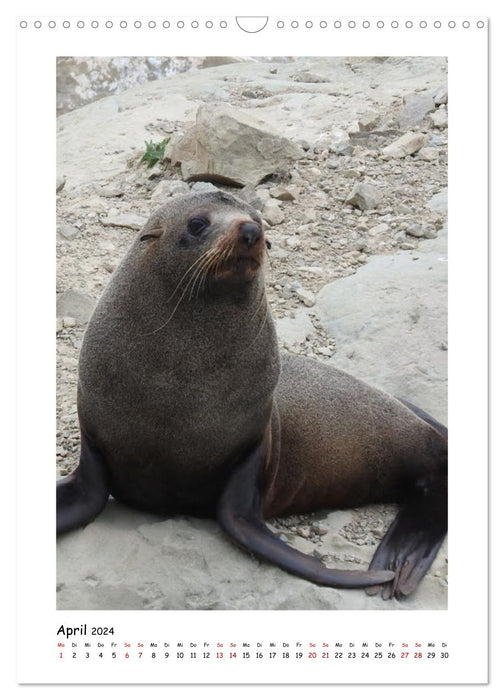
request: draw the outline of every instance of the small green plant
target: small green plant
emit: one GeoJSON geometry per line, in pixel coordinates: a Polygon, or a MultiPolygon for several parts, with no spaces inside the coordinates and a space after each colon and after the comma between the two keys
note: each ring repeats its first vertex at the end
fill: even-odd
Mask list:
{"type": "Polygon", "coordinates": [[[164,158],[165,150],[166,146],[170,139],[168,138],[156,143],[152,142],[154,141],[145,142],[146,148],[146,152],[142,157],[140,163],[146,163],[148,168],[152,168],[155,164],[164,158]]]}

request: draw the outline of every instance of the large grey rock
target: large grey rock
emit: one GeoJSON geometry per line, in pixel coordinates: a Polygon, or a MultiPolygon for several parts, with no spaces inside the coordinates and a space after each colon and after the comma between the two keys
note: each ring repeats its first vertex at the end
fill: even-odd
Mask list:
{"type": "Polygon", "coordinates": [[[414,93],[404,96],[403,101],[404,107],[402,112],[398,118],[398,122],[401,129],[408,129],[421,123],[426,115],[435,109],[435,102],[432,94],[423,93],[414,93]]]}
{"type": "Polygon", "coordinates": [[[355,275],[338,280],[324,287],[318,297],[316,309],[325,328],[336,340],[337,352],[330,361],[340,368],[386,390],[392,394],[410,400],[442,421],[446,421],[447,379],[447,274],[446,235],[440,235],[437,239],[421,242],[414,258],[409,252],[400,252],[392,256],[372,256],[355,275]]]}
{"type": "Polygon", "coordinates": [[[194,125],[182,136],[171,143],[170,156],[172,163],[181,165],[183,177],[187,180],[202,179],[241,185],[256,185],[267,176],[287,167],[292,161],[304,157],[301,148],[289,140],[275,133],[261,121],[245,112],[223,104],[204,104],[199,107],[194,125]]]}

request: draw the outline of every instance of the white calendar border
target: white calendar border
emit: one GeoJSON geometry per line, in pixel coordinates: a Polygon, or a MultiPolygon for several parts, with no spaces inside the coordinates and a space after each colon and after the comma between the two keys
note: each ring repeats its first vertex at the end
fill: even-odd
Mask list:
{"type": "MultiPolygon", "coordinates": [[[[486,544],[478,552],[471,546],[469,558],[464,554],[465,541],[486,543],[486,466],[483,447],[486,443],[486,317],[485,310],[486,228],[486,79],[473,89],[469,102],[464,87],[464,72],[475,69],[482,77],[486,73],[485,29],[466,38],[460,30],[429,32],[428,52],[421,32],[394,31],[385,27],[382,34],[359,35],[347,29],[338,34],[337,52],[315,34],[303,40],[303,55],[363,55],[377,53],[376,42],[387,38],[387,55],[449,55],[450,116],[449,172],[450,326],[450,582],[448,611],[405,612],[321,611],[216,611],[72,613],[54,610],[54,539],[53,516],[45,513],[47,503],[53,502],[54,427],[53,408],[54,386],[54,257],[51,242],[55,225],[54,200],[54,62],[55,55],[166,55],[162,34],[108,34],[106,50],[100,50],[96,38],[91,45],[88,32],[55,33],[48,42],[46,29],[38,35],[31,30],[28,45],[17,35],[21,51],[18,61],[19,90],[18,134],[30,133],[29,143],[20,139],[19,162],[30,163],[30,207],[25,208],[26,170],[19,170],[18,249],[19,358],[18,421],[19,566],[18,573],[20,680],[30,682],[87,682],[91,672],[88,667],[77,673],[56,668],[53,660],[55,631],[66,620],[111,621],[130,635],[140,634],[148,619],[149,630],[170,617],[172,630],[183,622],[187,637],[199,636],[209,623],[240,632],[254,624],[256,631],[282,623],[282,636],[295,637],[295,625],[311,625],[314,638],[324,638],[328,615],[343,635],[361,629],[370,639],[383,637],[383,630],[402,638],[406,626],[422,637],[446,637],[452,653],[459,651],[458,661],[429,676],[428,682],[482,682],[486,674],[486,544]],[[36,65],[31,64],[29,100],[22,90],[28,72],[23,60],[29,45],[30,54],[39,56],[36,65]],[[467,659],[459,642],[477,638],[481,644],[479,657],[467,659]],[[23,664],[27,637],[42,655],[23,664]],[[468,488],[468,473],[480,464],[481,482],[468,488]],[[466,137],[470,135],[471,169],[479,175],[473,180],[468,173],[466,137]],[[476,500],[482,506],[468,518],[466,503],[476,500]],[[467,337],[465,317],[469,314],[472,338],[467,337]],[[453,202],[471,202],[471,206],[458,208],[453,202]],[[33,299],[33,285],[39,291],[37,300],[33,299]],[[481,241],[481,248],[474,250],[474,240],[481,241]],[[36,361],[32,338],[37,338],[36,361]],[[466,436],[473,435],[473,443],[469,445],[466,436]],[[307,50],[310,41],[314,41],[313,50],[307,50]],[[34,424],[34,416],[43,416],[34,424]]],[[[218,35],[219,51],[212,50],[216,35],[198,40],[198,50],[189,50],[192,40],[186,33],[170,34],[171,55],[241,54],[246,55],[298,55],[300,38],[284,31],[283,35],[249,35],[238,32],[218,35]]],[[[226,668],[227,682],[254,682],[260,672],[262,682],[279,682],[272,672],[237,668],[235,675],[226,668]]],[[[138,669],[122,669],[93,677],[93,682],[141,682],[138,669]]],[[[423,682],[427,669],[423,664],[416,675],[393,666],[394,682],[423,682]]],[[[338,682],[363,682],[352,667],[338,676],[338,682]]],[[[390,672],[377,669],[367,682],[391,682],[390,672]]],[[[222,680],[219,669],[205,677],[201,668],[201,683],[222,680]]],[[[294,669],[288,666],[289,682],[305,682],[294,669]]],[[[336,682],[317,667],[317,682],[336,682]]],[[[189,681],[186,668],[178,682],[189,681]]],[[[166,682],[166,675],[155,682],[166,682]]]]}

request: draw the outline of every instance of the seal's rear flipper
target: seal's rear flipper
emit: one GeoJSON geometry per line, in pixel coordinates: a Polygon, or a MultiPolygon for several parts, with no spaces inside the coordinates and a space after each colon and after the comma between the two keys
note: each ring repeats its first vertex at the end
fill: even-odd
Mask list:
{"type": "Polygon", "coordinates": [[[219,522],[224,531],[238,544],[245,549],[293,574],[321,585],[344,588],[360,588],[384,583],[394,578],[393,571],[366,571],[328,569],[315,557],[303,554],[286,544],[267,528],[262,517],[262,499],[258,484],[263,461],[260,444],[232,473],[219,501],[217,513],[219,522]]]}
{"type": "Polygon", "coordinates": [[[102,454],[88,436],[81,432],[81,452],[79,466],[72,474],[57,482],[57,535],[80,527],[90,522],[103,510],[107,502],[109,495],[106,464],[102,454]]]}
{"type": "Polygon", "coordinates": [[[395,597],[400,600],[411,594],[424,576],[434,560],[446,534],[447,528],[446,510],[439,512],[439,508],[430,509],[428,503],[409,504],[398,513],[373,557],[369,570],[379,570],[388,569],[395,572],[394,579],[383,586],[375,586],[366,590],[369,595],[375,595],[382,587],[382,598],[386,600],[395,597]]]}

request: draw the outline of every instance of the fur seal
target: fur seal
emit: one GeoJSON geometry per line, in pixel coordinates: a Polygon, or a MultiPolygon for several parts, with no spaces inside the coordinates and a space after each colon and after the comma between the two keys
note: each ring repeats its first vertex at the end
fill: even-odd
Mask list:
{"type": "Polygon", "coordinates": [[[78,410],[81,429],[81,457],[75,472],[57,483],[57,533],[62,533],[90,523],[105,507],[109,494],[131,506],[165,515],[181,513],[216,516],[223,530],[242,547],[296,575],[326,586],[367,588],[370,594],[381,589],[383,598],[401,598],[411,593],[429,568],[447,532],[447,430],[419,408],[377,390],[328,365],[302,357],[279,353],[273,321],[268,309],[263,273],[266,242],[259,214],[247,204],[222,192],[177,197],[154,213],[142,229],[103,294],[86,330],[79,363],[78,410]],[[286,545],[267,528],[263,518],[324,508],[346,508],[375,502],[398,502],[401,508],[377,550],[368,571],[345,571],[326,568],[321,562],[286,545]]]}

